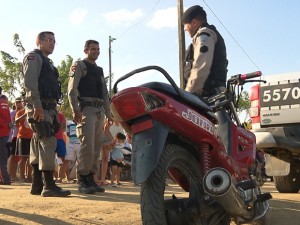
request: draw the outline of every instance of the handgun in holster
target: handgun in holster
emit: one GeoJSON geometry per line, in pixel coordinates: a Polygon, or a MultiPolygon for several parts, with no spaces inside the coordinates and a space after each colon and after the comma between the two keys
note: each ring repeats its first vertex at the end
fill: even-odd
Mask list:
{"type": "Polygon", "coordinates": [[[48,137],[54,136],[55,132],[54,134],[53,126],[50,122],[46,121],[41,121],[39,122],[37,121],[33,118],[29,118],[28,121],[30,123],[33,130],[37,134],[40,139],[48,137]]]}

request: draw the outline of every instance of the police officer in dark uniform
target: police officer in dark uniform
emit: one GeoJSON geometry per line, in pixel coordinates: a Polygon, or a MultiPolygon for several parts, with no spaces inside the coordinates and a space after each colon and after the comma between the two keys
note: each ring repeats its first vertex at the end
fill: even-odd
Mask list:
{"type": "Polygon", "coordinates": [[[100,150],[102,145],[104,122],[106,116],[109,123],[112,123],[112,119],[107,89],[102,68],[96,65],[96,61],[100,53],[99,43],[94,40],[89,40],[85,42],[84,51],[86,55],[85,59],[77,62],[75,72],[71,72],[68,85],[68,94],[70,103],[73,113],[73,118],[77,125],[77,135],[80,141],[80,149],[78,159],[77,171],[79,176],[79,185],[78,189],[79,193],[92,194],[96,192],[104,192],[105,189],[97,185],[94,180],[94,174],[98,171],[100,150]]]}
{"type": "Polygon", "coordinates": [[[207,23],[206,13],[200,5],[195,5],[185,11],[182,17],[182,21],[184,25],[184,29],[189,33],[192,38],[192,43],[189,47],[186,53],[185,78],[185,90],[189,92],[194,93],[199,96],[206,97],[212,96],[226,87],[227,67],[228,62],[226,56],[226,49],[224,41],[222,37],[214,26],[207,23]]]}
{"type": "Polygon", "coordinates": [[[61,96],[60,84],[58,80],[59,75],[57,69],[53,66],[48,57],[53,52],[55,45],[55,38],[53,32],[45,31],[47,32],[41,32],[37,37],[36,43],[38,48],[26,55],[23,64],[23,69],[26,97],[27,102],[26,111],[28,115],[29,121],[34,132],[31,142],[30,151],[30,160],[33,170],[33,179],[30,193],[34,195],[41,195],[45,197],[64,197],[70,195],[70,191],[64,190],[56,185],[53,178],[53,174],[55,167],[55,157],[56,141],[55,134],[59,128],[59,126],[56,108],[57,103],[61,96]]]}

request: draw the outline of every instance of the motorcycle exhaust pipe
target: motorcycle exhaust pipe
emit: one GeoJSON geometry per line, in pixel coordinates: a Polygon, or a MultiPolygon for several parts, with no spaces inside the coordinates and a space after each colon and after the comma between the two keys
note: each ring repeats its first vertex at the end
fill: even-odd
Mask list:
{"type": "Polygon", "coordinates": [[[203,186],[205,191],[209,196],[213,198],[231,215],[245,216],[249,213],[246,209],[245,201],[242,199],[245,199],[244,193],[242,190],[238,190],[233,183],[231,176],[229,172],[222,168],[214,168],[207,172],[204,178],[203,186]]]}

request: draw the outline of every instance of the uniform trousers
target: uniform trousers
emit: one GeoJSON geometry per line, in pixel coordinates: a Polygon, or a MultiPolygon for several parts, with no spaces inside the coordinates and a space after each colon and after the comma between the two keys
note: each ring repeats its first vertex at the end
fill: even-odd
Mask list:
{"type": "MultiPolygon", "coordinates": [[[[39,168],[40,170],[49,171],[54,171],[55,169],[55,150],[57,145],[57,141],[55,137],[55,136],[41,138],[40,139],[36,133],[34,133],[30,143],[30,163],[33,164],[39,164],[39,168]]],[[[57,112],[54,108],[50,110],[44,110],[44,121],[47,121],[53,124],[54,118],[55,116],[57,120],[57,112]]],[[[33,117],[33,112],[31,108],[27,109],[28,114],[28,118],[33,117]]]]}
{"type": "Polygon", "coordinates": [[[78,156],[78,161],[77,170],[78,174],[83,176],[87,175],[91,173],[95,174],[98,170],[99,166],[98,162],[100,153],[100,150],[102,145],[104,121],[105,120],[104,113],[103,109],[89,106],[83,108],[82,113],[82,122],[76,126],[76,130],[77,136],[80,141],[80,150],[78,156]]]}

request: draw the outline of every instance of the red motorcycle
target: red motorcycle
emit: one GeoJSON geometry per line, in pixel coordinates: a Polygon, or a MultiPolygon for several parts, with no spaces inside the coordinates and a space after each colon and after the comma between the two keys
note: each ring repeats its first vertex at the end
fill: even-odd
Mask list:
{"type": "Polygon", "coordinates": [[[238,97],[235,93],[248,79],[261,76],[260,72],[232,76],[227,82],[227,88],[221,93],[204,100],[179,88],[165,70],[157,66],[147,66],[133,71],[123,76],[115,82],[113,89],[115,94],[112,99],[111,107],[114,117],[132,137],[132,176],[134,184],[141,184],[141,211],[143,224],[156,225],[194,224],[205,225],[229,225],[231,220],[238,224],[264,224],[271,196],[269,193],[261,193],[257,175],[260,174],[255,159],[256,147],[254,134],[242,127],[235,109],[238,97]],[[163,74],[170,84],[159,82],[151,82],[135,87],[129,87],[117,93],[117,84],[134,75],[149,70],[156,70],[163,74]],[[168,198],[166,191],[166,181],[169,177],[184,190],[189,193],[186,198],[178,198],[174,195],[168,198]]]}

